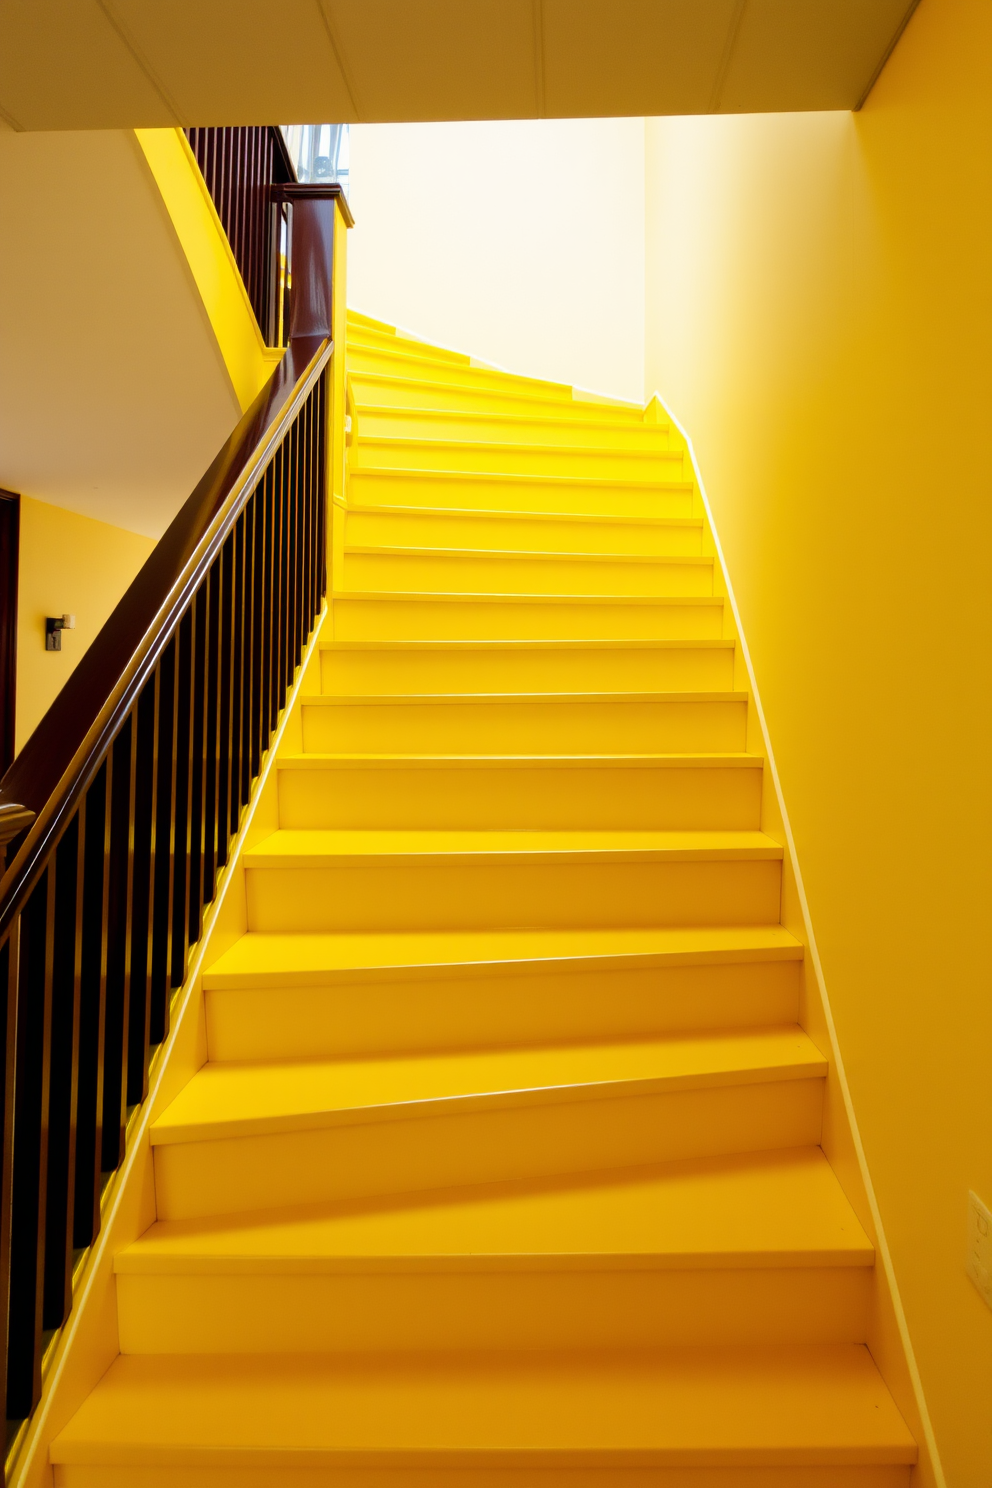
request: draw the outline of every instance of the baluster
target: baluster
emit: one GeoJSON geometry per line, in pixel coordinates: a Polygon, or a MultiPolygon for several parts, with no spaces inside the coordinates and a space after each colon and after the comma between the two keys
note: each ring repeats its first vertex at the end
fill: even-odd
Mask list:
{"type": "Polygon", "coordinates": [[[106,1019],[104,1077],[102,1168],[106,1174],[114,1171],[124,1156],[127,1109],[126,1069],[128,1054],[131,924],[132,917],[137,736],[135,715],[133,709],[112,745],[111,828],[109,855],[106,970],[106,1019]]]}
{"type": "Polygon", "coordinates": [[[248,623],[249,610],[246,604],[245,585],[245,543],[248,515],[245,511],[234,529],[233,600],[232,641],[233,645],[232,672],[232,750],[229,819],[229,831],[232,836],[239,830],[242,803],[245,799],[243,778],[248,659],[250,655],[250,645],[246,645],[245,627],[248,623]]]}
{"type": "Polygon", "coordinates": [[[263,607],[261,649],[262,689],[262,713],[260,721],[259,760],[266,749],[272,724],[273,686],[272,654],[273,650],[273,629],[275,622],[274,591],[274,515],[275,499],[274,462],[267,469],[264,484],[263,515],[262,586],[265,598],[263,607]]]}
{"type": "Polygon", "coordinates": [[[292,425],[278,452],[279,461],[274,518],[275,592],[275,610],[276,626],[273,651],[274,674],[272,724],[274,728],[285,699],[286,660],[288,653],[287,617],[286,522],[291,470],[292,425]]]}
{"type": "Polygon", "coordinates": [[[251,689],[249,783],[257,774],[260,767],[262,723],[264,699],[262,652],[264,633],[264,621],[265,483],[264,478],[254,492],[251,535],[251,689]]]}
{"type": "Polygon", "coordinates": [[[17,989],[17,1014],[10,1276],[7,1353],[7,1419],[15,1420],[28,1416],[40,1397],[47,1185],[48,1121],[50,1082],[52,978],[55,904],[55,866],[53,861],[36,883],[21,914],[20,962],[17,989]]]}
{"type": "Polygon", "coordinates": [[[156,744],[157,774],[153,909],[151,913],[151,993],[149,1039],[151,1046],[165,1039],[169,1027],[176,844],[176,801],[178,713],[176,687],[176,671],[179,640],[175,635],[162,654],[158,668],[158,730],[156,744]]]}
{"type": "Polygon", "coordinates": [[[235,535],[233,529],[224,543],[219,563],[221,596],[220,613],[218,700],[218,752],[216,826],[217,838],[216,846],[217,868],[224,866],[228,860],[231,831],[231,783],[234,761],[233,718],[234,674],[233,658],[234,648],[234,581],[235,535]]]}
{"type": "Polygon", "coordinates": [[[327,591],[327,504],[333,499],[333,484],[328,477],[326,440],[327,394],[329,372],[325,370],[318,383],[319,397],[317,487],[317,545],[316,549],[317,567],[317,597],[316,610],[327,591]]]}
{"type": "MultiPolygon", "coordinates": [[[[0,946],[0,997],[2,1001],[2,1025],[5,1030],[3,1073],[4,1085],[0,1116],[2,1120],[2,1167],[0,1171],[0,1297],[9,1298],[10,1266],[10,1236],[16,1049],[18,956],[20,916],[15,919],[0,946]]],[[[7,1361],[5,1348],[0,1350],[0,1394],[7,1401],[7,1361]]]]}
{"type": "Polygon", "coordinates": [[[134,827],[134,856],[130,946],[129,1004],[126,1105],[133,1106],[147,1096],[150,1049],[153,921],[155,886],[160,671],[157,666],[139,698],[136,714],[136,761],[134,827]]]}
{"type": "Polygon", "coordinates": [[[207,586],[205,581],[197,591],[191,606],[194,619],[192,685],[191,772],[189,826],[190,857],[187,913],[188,921],[188,942],[191,947],[199,938],[202,927],[202,878],[204,843],[205,708],[207,677],[207,586]]]}
{"type": "Polygon", "coordinates": [[[192,726],[194,678],[193,655],[195,620],[195,606],[191,604],[182,618],[178,631],[176,686],[177,736],[176,742],[175,829],[171,983],[173,988],[179,988],[184,980],[189,937],[189,918],[188,911],[191,845],[191,817],[190,792],[193,769],[193,731],[192,726]]]}
{"type": "Polygon", "coordinates": [[[44,1329],[55,1329],[62,1325],[71,1307],[74,1246],[73,1221],[80,1034],[81,970],[81,922],[83,907],[83,842],[78,811],[64,832],[55,854],[54,951],[52,981],[52,1041],[50,1071],[48,1178],[43,1319],[44,1329]]]}
{"type": "Polygon", "coordinates": [[[84,872],[81,947],[81,991],[74,1217],[74,1236],[77,1249],[90,1245],[100,1226],[104,1070],[105,1060],[107,945],[106,933],[110,852],[110,816],[113,757],[109,752],[88,789],[80,813],[80,830],[84,835],[84,872]]]}
{"type": "MultiPolygon", "coordinates": [[[[204,831],[203,865],[201,883],[201,906],[209,903],[214,896],[217,866],[218,822],[219,712],[221,564],[217,558],[208,571],[206,586],[206,635],[204,721],[204,783],[203,809],[204,831]]],[[[202,930],[202,911],[199,924],[202,930]]]]}

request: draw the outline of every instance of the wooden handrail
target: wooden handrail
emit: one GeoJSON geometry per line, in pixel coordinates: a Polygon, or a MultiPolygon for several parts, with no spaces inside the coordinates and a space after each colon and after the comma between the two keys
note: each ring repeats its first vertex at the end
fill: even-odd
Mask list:
{"type": "Polygon", "coordinates": [[[149,557],[0,782],[0,821],[17,822],[16,813],[33,812],[32,826],[0,883],[0,937],[17,911],[30,884],[33,866],[84,788],[106,744],[133,703],[203,573],[214,560],[246,500],[334,349],[329,337],[303,336],[292,341],[271,379],[244,416],[149,557]]]}

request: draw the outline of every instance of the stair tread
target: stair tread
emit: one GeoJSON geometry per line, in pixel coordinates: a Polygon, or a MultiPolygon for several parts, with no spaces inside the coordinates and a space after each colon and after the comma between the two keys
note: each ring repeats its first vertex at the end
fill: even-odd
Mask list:
{"type": "MultiPolygon", "coordinates": [[[[504,441],[465,440],[428,438],[412,435],[378,434],[364,436],[359,433],[356,444],[365,448],[380,445],[390,448],[474,450],[490,452],[504,452],[518,447],[504,441]]],[[[684,460],[683,449],[635,449],[622,445],[603,443],[577,452],[597,456],[641,459],[684,460]]],[[[525,452],[540,455],[575,455],[577,451],[573,444],[527,444],[525,452]]],[[[616,428],[616,424],[609,424],[609,428],[616,428]]]]}
{"type": "Polygon", "coordinates": [[[621,552],[584,552],[575,550],[470,548],[384,544],[344,544],[344,555],[419,557],[458,559],[512,560],[524,562],[547,561],[656,565],[673,565],[712,568],[716,559],[711,555],[651,554],[647,555],[621,552]]]}
{"type": "Polygon", "coordinates": [[[704,521],[698,517],[657,517],[602,513],[595,514],[536,511],[515,511],[511,509],[461,508],[442,506],[420,506],[357,502],[351,502],[347,508],[349,515],[373,515],[453,518],[491,521],[558,522],[568,524],[605,525],[702,530],[704,521]]]}
{"type": "Polygon", "coordinates": [[[510,1106],[560,1101],[573,1094],[582,1098],[824,1077],[827,1063],[805,1033],[794,1024],[776,1028],[713,1033],[628,1042],[489,1049],[344,1060],[279,1061],[239,1064],[209,1063],[201,1068],[151,1127],[153,1145],[288,1131],[472,1109],[504,1109],[510,1106]]]}
{"type": "Polygon", "coordinates": [[[346,353],[349,376],[363,378],[375,368],[364,369],[355,365],[363,352],[378,357],[386,356],[395,359],[398,367],[414,368],[421,367],[434,372],[441,366],[501,379],[496,389],[479,384],[479,391],[502,391],[504,387],[510,390],[523,389],[556,394],[571,402],[572,388],[570,384],[514,373],[502,368],[489,365],[463,354],[461,360],[442,361],[429,355],[429,346],[411,338],[397,337],[395,346],[363,345],[349,336],[346,353]]]}
{"type": "Polygon", "coordinates": [[[337,1359],[330,1356],[121,1356],[51,1445],[53,1463],[136,1465],[143,1463],[314,1466],[336,1462],[373,1465],[526,1465],[830,1465],[916,1462],[916,1447],[864,1346],[843,1344],[748,1348],[698,1348],[627,1354],[395,1356],[337,1359]]]}
{"type": "Polygon", "coordinates": [[[584,1269],[628,1263],[675,1268],[872,1265],[874,1251],[819,1148],[796,1148],[778,1152],[692,1160],[568,1179],[510,1183],[396,1199],[221,1219],[158,1222],[115,1257],[115,1271],[130,1274],[223,1271],[260,1263],[273,1272],[319,1271],[347,1261],[349,1269],[434,1260],[466,1269],[489,1270],[494,1263],[522,1265],[551,1261],[584,1269]]]}
{"type": "Polygon", "coordinates": [[[326,693],[306,695],[301,699],[304,707],[327,707],[381,705],[498,705],[506,703],[537,703],[541,704],[590,703],[640,704],[649,703],[747,703],[748,693],[741,691],[646,691],[618,690],[612,691],[556,692],[540,691],[393,693],[326,693]]]}
{"type": "Polygon", "coordinates": [[[369,602],[468,603],[571,606],[599,605],[661,607],[695,607],[724,608],[724,597],[715,595],[703,596],[634,596],[622,594],[544,594],[536,593],[445,591],[362,590],[339,588],[331,602],[337,604],[350,601],[369,602]]]}
{"type": "Polygon", "coordinates": [[[463,640],[449,638],[430,640],[348,640],[331,638],[318,640],[320,652],[382,652],[406,654],[413,652],[451,652],[455,655],[477,650],[487,655],[501,650],[513,653],[533,651],[635,650],[639,651],[702,650],[717,650],[734,651],[737,643],[731,638],[637,639],[534,639],[526,640],[482,638],[463,640]]]}
{"type": "Polygon", "coordinates": [[[530,963],[518,969],[539,971],[543,965],[580,960],[682,964],[713,964],[754,960],[802,959],[802,945],[780,925],[754,927],[469,931],[345,934],[244,934],[203,974],[206,989],[320,985],[332,978],[387,969],[432,971],[441,968],[500,967],[507,963],[530,963]]]}
{"type": "MultiPolygon", "coordinates": [[[[608,409],[616,405],[573,398],[572,406],[582,407],[587,417],[563,420],[547,413],[528,413],[494,410],[447,409],[409,405],[376,404],[355,395],[355,407],[358,414],[383,415],[389,417],[415,417],[430,420],[472,421],[486,423],[510,423],[528,427],[545,424],[556,427],[581,428],[637,430],[649,436],[670,434],[670,426],[665,422],[658,424],[640,423],[632,419],[621,422],[615,419],[594,416],[591,410],[601,407],[608,409]]],[[[627,405],[619,405],[622,411],[627,412],[627,405]]]]}
{"type": "Polygon", "coordinates": [[[555,861],[609,860],[628,861],[709,861],[782,859],[783,848],[764,833],[752,830],[708,831],[543,830],[525,831],[489,830],[285,829],[277,830],[245,852],[244,861],[248,868],[314,865],[360,861],[378,857],[432,859],[458,856],[480,861],[514,856],[555,861]]]}
{"type": "Polygon", "coordinates": [[[281,752],[275,763],[277,770],[376,769],[542,769],[706,769],[764,769],[764,756],[743,753],[708,753],[593,755],[527,754],[409,754],[327,753],[308,751],[304,753],[281,752]]]}
{"type": "Polygon", "coordinates": [[[640,491],[689,492],[694,490],[693,482],[682,480],[632,480],[612,477],[571,475],[556,475],[540,472],[496,472],[469,470],[434,469],[367,465],[351,471],[352,480],[380,476],[411,480],[438,480],[448,482],[495,483],[519,486],[529,489],[539,486],[549,486],[555,489],[574,487],[581,489],[631,489],[640,491]]]}

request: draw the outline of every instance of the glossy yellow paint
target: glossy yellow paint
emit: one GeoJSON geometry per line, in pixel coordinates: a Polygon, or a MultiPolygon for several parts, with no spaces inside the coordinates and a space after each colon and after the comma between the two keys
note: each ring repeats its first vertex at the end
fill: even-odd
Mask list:
{"type": "Polygon", "coordinates": [[[246,411],[267,381],[283,353],[266,347],[225,232],[207,188],[182,129],[136,129],[135,133],[178,237],[206,311],[242,411],[246,411]]]}
{"type": "Polygon", "coordinates": [[[579,403],[568,388],[509,377],[355,315],[347,327],[351,435],[333,514],[331,606],[277,757],[266,821],[245,845],[243,919],[203,975],[205,1062],[150,1124],[157,1222],[115,1256],[120,1358],[52,1446],[63,1488],[195,1485],[236,1488],[537,1488],[907,1488],[916,1448],[865,1348],[874,1296],[874,1249],[820,1148],[828,1060],[800,1025],[804,947],[782,924],[783,846],[762,824],[763,755],[715,548],[682,441],[656,407],[579,403]]]}

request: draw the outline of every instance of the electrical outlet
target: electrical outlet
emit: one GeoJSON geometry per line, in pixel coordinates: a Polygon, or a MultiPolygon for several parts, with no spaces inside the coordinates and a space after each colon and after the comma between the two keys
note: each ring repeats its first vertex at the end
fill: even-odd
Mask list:
{"type": "Polygon", "coordinates": [[[987,1304],[992,1308],[992,1212],[972,1190],[969,1194],[968,1227],[968,1255],[966,1268],[970,1278],[987,1304]]]}

